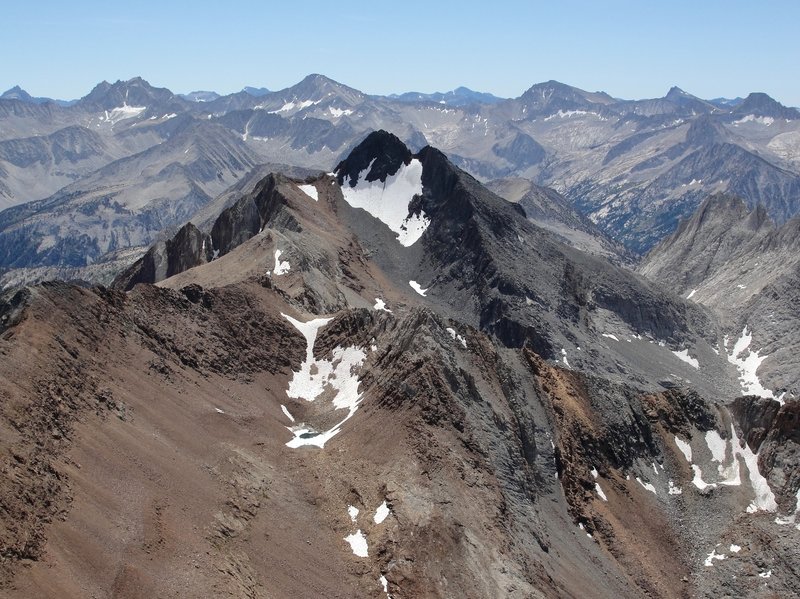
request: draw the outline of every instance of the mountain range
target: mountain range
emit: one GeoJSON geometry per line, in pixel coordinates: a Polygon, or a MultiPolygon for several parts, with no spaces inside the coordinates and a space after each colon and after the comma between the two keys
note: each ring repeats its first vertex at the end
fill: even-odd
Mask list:
{"type": "Polygon", "coordinates": [[[126,266],[117,256],[140,254],[167,229],[174,230],[261,164],[281,164],[328,172],[370,131],[384,129],[394,133],[415,151],[431,143],[478,180],[521,179],[556,190],[582,217],[591,220],[605,237],[634,254],[644,254],[691,215],[709,193],[724,192],[740,196],[751,209],[760,203],[778,225],[797,214],[800,194],[800,113],[758,92],[738,101],[705,101],[675,87],[659,99],[621,100],[602,92],[588,92],[554,81],[536,84],[517,98],[503,99],[461,88],[445,94],[401,94],[395,97],[370,96],[320,75],[310,75],[293,87],[275,91],[251,88],[225,96],[206,94],[181,96],[138,79],[99,84],[85,97],[68,106],[32,99],[18,91],[0,99],[0,202],[9,208],[0,213],[0,267],[8,281],[35,280],[37,273],[80,272],[88,278],[126,266]]]}
{"type": "Polygon", "coordinates": [[[216,199],[199,226],[189,223],[155,243],[108,286],[84,287],[56,281],[8,290],[0,296],[0,372],[2,376],[0,518],[0,592],[16,597],[152,596],[319,597],[793,597],[800,582],[799,369],[781,365],[797,329],[795,219],[779,226],[731,195],[713,196],[649,252],[633,271],[624,251],[557,193],[511,177],[488,188],[433,145],[417,148],[381,129],[363,136],[326,172],[256,175],[216,199]],[[719,288],[741,284],[750,289],[728,302],[719,288]],[[768,261],[768,272],[757,271],[755,254],[768,261]]]}

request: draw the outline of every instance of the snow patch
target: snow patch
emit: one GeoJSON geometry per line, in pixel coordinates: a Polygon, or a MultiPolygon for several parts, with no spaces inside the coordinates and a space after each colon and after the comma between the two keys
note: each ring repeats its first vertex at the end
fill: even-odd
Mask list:
{"type": "Polygon", "coordinates": [[[388,582],[385,576],[381,575],[378,581],[382,584],[383,590],[387,597],[387,599],[391,599],[391,597],[388,591],[388,582]]]}
{"type": "Polygon", "coordinates": [[[283,412],[291,422],[295,422],[295,419],[289,411],[285,405],[281,404],[281,408],[283,412]]]}
{"type": "Polygon", "coordinates": [[[318,192],[315,186],[310,184],[305,184],[303,185],[298,185],[298,188],[309,197],[315,201],[318,201],[318,192]]]}
{"type": "Polygon", "coordinates": [[[221,409],[215,407],[215,411],[218,413],[223,414],[226,413],[221,409]]]}
{"type": "MultiPolygon", "coordinates": [[[[768,356],[760,356],[758,351],[749,349],[752,339],[752,334],[745,325],[740,336],[735,343],[731,352],[728,356],[728,361],[736,366],[739,372],[740,383],[744,394],[760,396],[777,400],[782,406],[784,402],[782,397],[776,397],[772,391],[764,388],[757,375],[757,371],[761,364],[768,356]]],[[[724,344],[727,349],[727,337],[724,344]]]]}
{"type": "Polygon", "coordinates": [[[752,122],[768,126],[772,125],[774,122],[774,118],[767,116],[757,116],[753,114],[749,114],[738,120],[732,122],[734,126],[737,126],[748,122],[752,122]]]}
{"type": "Polygon", "coordinates": [[[385,182],[361,180],[362,176],[366,177],[371,168],[372,163],[353,180],[342,186],[343,197],[348,204],[355,208],[362,208],[388,226],[397,236],[398,241],[405,247],[413,245],[422,235],[430,224],[430,219],[421,211],[417,214],[410,214],[409,205],[414,197],[422,194],[422,163],[417,159],[412,159],[408,165],[402,164],[395,174],[387,177],[385,182]]]}
{"type": "Polygon", "coordinates": [[[120,121],[136,117],[148,108],[145,107],[128,106],[125,102],[122,106],[114,108],[110,111],[104,111],[104,116],[100,117],[100,120],[108,123],[115,124],[120,121]]]}
{"type": "Polygon", "coordinates": [[[619,339],[613,334],[603,333],[602,336],[608,338],[613,339],[611,340],[619,341],[619,339]]]}
{"type": "Polygon", "coordinates": [[[639,477],[636,477],[636,481],[644,488],[652,493],[657,495],[656,489],[655,488],[652,484],[643,482],[639,477]]]}
{"type": "Polygon", "coordinates": [[[275,262],[273,274],[277,276],[284,275],[288,273],[290,269],[290,265],[288,261],[280,261],[280,256],[282,255],[282,251],[276,249],[274,255],[274,260],[275,262]]]}
{"type": "Polygon", "coordinates": [[[692,464],[692,452],[691,447],[689,442],[681,440],[679,437],[675,436],[674,438],[677,448],[682,452],[688,463],[692,464]]]}
{"type": "Polygon", "coordinates": [[[377,509],[373,518],[373,519],[376,524],[380,524],[387,518],[390,513],[390,510],[385,500],[384,500],[380,506],[377,509]]]}
{"type": "Polygon", "coordinates": [[[340,109],[332,106],[328,108],[330,113],[334,118],[339,118],[343,116],[349,116],[353,114],[353,110],[347,109],[340,109]]]}
{"type": "Polygon", "coordinates": [[[735,544],[731,544],[729,548],[730,552],[735,553],[739,553],[741,550],[741,546],[735,544]]]}
{"type": "Polygon", "coordinates": [[[693,289],[690,293],[685,299],[689,300],[690,299],[696,294],[697,289],[693,289]]]}
{"type": "Polygon", "coordinates": [[[722,554],[717,554],[715,548],[707,557],[704,562],[705,567],[713,567],[713,560],[722,560],[726,559],[726,555],[722,554]]]}
{"type": "MultiPolygon", "coordinates": [[[[308,100],[296,102],[291,101],[284,104],[281,108],[271,111],[267,112],[271,114],[275,114],[285,112],[289,112],[296,109],[298,111],[308,107],[319,103],[321,101],[315,101],[308,100]]],[[[263,104],[259,106],[256,106],[256,109],[263,108],[263,104]]]]}
{"type": "Polygon", "coordinates": [[[600,486],[599,483],[595,483],[595,489],[597,493],[603,501],[608,501],[607,497],[600,486]]]}
{"type": "Polygon", "coordinates": [[[447,327],[446,330],[450,335],[453,340],[458,340],[461,344],[464,349],[467,347],[466,340],[463,336],[459,334],[452,328],[447,327]]]}
{"type": "Polygon", "coordinates": [[[352,522],[354,523],[356,522],[359,511],[359,509],[354,506],[350,505],[348,507],[348,514],[352,522]]]}
{"type": "Polygon", "coordinates": [[[561,350],[562,357],[562,361],[567,368],[571,368],[571,367],[568,361],[567,354],[566,350],[563,347],[561,350]]]}
{"type": "Polygon", "coordinates": [[[373,307],[373,309],[377,310],[381,310],[390,313],[393,312],[387,308],[385,303],[384,300],[383,300],[379,298],[375,298],[375,303],[373,307]]]}
{"type": "Polygon", "coordinates": [[[699,369],[699,363],[697,359],[690,356],[687,348],[680,351],[671,351],[675,356],[682,361],[690,365],[696,369],[699,369]]]}
{"type": "Polygon", "coordinates": [[[423,289],[420,284],[413,280],[409,280],[409,285],[420,295],[424,297],[426,296],[426,292],[427,292],[429,288],[427,288],[423,289]]]}
{"type": "Polygon", "coordinates": [[[671,495],[680,495],[682,494],[682,490],[680,487],[676,486],[672,480],[668,480],[668,494],[671,495]]]}
{"type": "Polygon", "coordinates": [[[352,551],[357,557],[368,557],[368,550],[367,539],[360,529],[344,538],[345,541],[349,543],[352,551]]]}

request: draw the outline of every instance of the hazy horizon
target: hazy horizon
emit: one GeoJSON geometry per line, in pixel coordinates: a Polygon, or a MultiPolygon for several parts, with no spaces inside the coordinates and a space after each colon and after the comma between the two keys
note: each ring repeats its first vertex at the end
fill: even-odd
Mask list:
{"type": "Polygon", "coordinates": [[[32,95],[69,100],[83,97],[100,81],[128,80],[136,75],[179,94],[205,89],[225,95],[249,86],[277,90],[291,86],[310,73],[319,73],[369,94],[384,95],[407,92],[443,92],[462,86],[504,97],[517,97],[535,83],[553,79],[589,91],[604,91],[615,97],[630,99],[662,97],[673,84],[700,98],[736,97],[760,90],[787,105],[800,106],[800,81],[793,77],[800,53],[794,41],[796,23],[800,21],[800,4],[779,0],[757,5],[739,0],[695,4],[684,0],[646,7],[632,0],[613,0],[602,4],[581,0],[557,4],[514,1],[479,10],[448,2],[432,5],[412,0],[399,7],[351,1],[333,5],[316,1],[304,3],[302,13],[286,5],[267,6],[250,0],[221,6],[202,3],[160,3],[144,0],[133,10],[127,5],[110,5],[93,0],[67,4],[49,0],[35,5],[20,3],[6,7],[2,29],[5,44],[15,51],[0,73],[0,91],[19,85],[32,95]]]}

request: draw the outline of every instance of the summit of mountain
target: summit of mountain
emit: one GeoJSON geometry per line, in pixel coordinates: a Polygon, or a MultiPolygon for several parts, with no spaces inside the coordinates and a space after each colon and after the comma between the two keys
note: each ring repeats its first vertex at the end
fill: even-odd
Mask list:
{"type": "Polygon", "coordinates": [[[103,81],[93,88],[90,93],[80,99],[77,104],[82,108],[92,110],[106,110],[110,111],[122,107],[162,107],[166,108],[172,105],[183,106],[183,100],[166,88],[158,88],[151,85],[144,79],[138,76],[125,81],[118,80],[114,84],[103,81]]]}
{"type": "Polygon", "coordinates": [[[750,115],[757,117],[790,120],[795,120],[800,119],[800,111],[795,108],[786,107],[763,92],[752,92],[742,102],[733,108],[732,113],[732,118],[739,115],[746,117],[750,115]]]}
{"type": "Polygon", "coordinates": [[[505,100],[490,93],[475,91],[463,86],[459,86],[453,90],[446,92],[423,93],[419,92],[406,92],[398,94],[391,94],[385,97],[394,101],[413,103],[414,102],[429,102],[453,106],[466,106],[472,104],[495,104],[505,100]]]}

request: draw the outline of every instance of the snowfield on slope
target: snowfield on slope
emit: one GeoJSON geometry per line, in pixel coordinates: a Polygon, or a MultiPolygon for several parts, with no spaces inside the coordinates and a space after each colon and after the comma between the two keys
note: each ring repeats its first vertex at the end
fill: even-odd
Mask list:
{"type": "Polygon", "coordinates": [[[357,175],[355,187],[348,183],[343,184],[341,188],[345,201],[353,207],[363,209],[381,221],[397,234],[398,241],[405,247],[413,245],[422,235],[430,224],[430,219],[421,211],[417,214],[410,214],[409,204],[415,196],[422,194],[422,163],[414,158],[409,165],[402,164],[395,174],[387,177],[384,183],[379,180],[369,182],[364,179],[372,167],[372,163],[357,175]]]}

